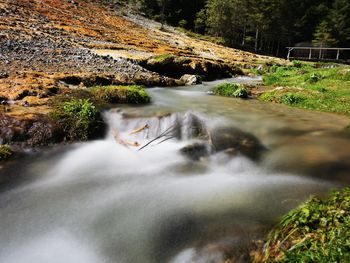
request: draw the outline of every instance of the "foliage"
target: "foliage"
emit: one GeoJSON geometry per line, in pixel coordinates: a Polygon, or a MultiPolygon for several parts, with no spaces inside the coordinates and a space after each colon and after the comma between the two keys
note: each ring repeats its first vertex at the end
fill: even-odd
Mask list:
{"type": "Polygon", "coordinates": [[[55,107],[51,115],[53,119],[57,121],[62,128],[66,137],[66,140],[73,141],[81,141],[90,139],[96,137],[103,128],[103,122],[100,113],[97,109],[95,105],[88,99],[72,99],[74,100],[67,101],[60,104],[55,107]]]}
{"type": "Polygon", "coordinates": [[[12,153],[13,155],[11,148],[7,145],[0,145],[0,161],[2,161],[6,160],[11,157],[12,153]]]}
{"type": "Polygon", "coordinates": [[[267,245],[266,243],[265,258],[265,262],[316,262],[320,263],[337,262],[341,263],[350,262],[350,190],[347,188],[340,191],[334,191],[329,198],[324,200],[314,197],[304,204],[286,215],[269,235],[267,245]]]}
{"type": "Polygon", "coordinates": [[[98,99],[103,100],[109,103],[130,103],[135,104],[150,103],[150,97],[146,91],[142,86],[138,86],[134,85],[135,86],[113,86],[95,87],[91,88],[92,94],[98,99]]]}
{"type": "Polygon", "coordinates": [[[325,47],[332,46],[336,44],[338,42],[333,38],[332,33],[332,29],[329,25],[327,21],[324,20],[316,27],[315,32],[313,35],[313,41],[312,41],[316,46],[325,47]]]}
{"type": "Polygon", "coordinates": [[[229,97],[244,98],[248,98],[249,93],[247,89],[244,87],[238,84],[234,83],[225,83],[215,87],[214,92],[214,94],[229,97]]]}
{"type": "Polygon", "coordinates": [[[301,108],[346,114],[350,114],[350,79],[348,75],[350,71],[350,67],[343,65],[336,65],[324,63],[320,66],[313,63],[309,63],[303,62],[301,68],[292,66],[288,67],[282,66],[272,66],[267,74],[263,77],[264,85],[271,87],[279,87],[265,92],[260,97],[261,100],[285,104],[301,108]]]}

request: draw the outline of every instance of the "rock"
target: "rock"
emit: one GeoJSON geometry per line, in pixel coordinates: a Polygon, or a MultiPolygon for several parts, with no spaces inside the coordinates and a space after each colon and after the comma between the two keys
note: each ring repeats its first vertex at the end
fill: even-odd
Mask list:
{"type": "Polygon", "coordinates": [[[186,85],[192,85],[201,84],[202,82],[202,78],[198,75],[194,75],[187,74],[183,75],[180,79],[180,81],[186,85]]]}
{"type": "Polygon", "coordinates": [[[250,158],[256,161],[266,149],[254,135],[242,131],[236,128],[232,127],[220,127],[211,131],[211,141],[213,148],[216,152],[224,151],[231,155],[241,154],[250,158]]]}
{"type": "Polygon", "coordinates": [[[203,80],[211,80],[230,77],[234,75],[243,75],[242,70],[233,65],[226,63],[196,58],[180,57],[173,55],[161,55],[159,56],[153,57],[145,61],[140,62],[140,65],[149,70],[160,74],[166,76],[179,79],[182,76],[186,74],[203,76],[203,80]]]}
{"type": "Polygon", "coordinates": [[[180,149],[180,153],[191,160],[196,161],[197,161],[204,157],[209,156],[209,155],[211,151],[210,146],[205,142],[195,142],[180,149]]]}

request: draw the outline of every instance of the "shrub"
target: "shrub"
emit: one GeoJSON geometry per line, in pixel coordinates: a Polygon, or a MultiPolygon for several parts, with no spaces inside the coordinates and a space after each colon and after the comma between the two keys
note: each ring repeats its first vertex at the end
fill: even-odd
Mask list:
{"type": "Polygon", "coordinates": [[[74,100],[74,99],[56,106],[52,114],[52,118],[58,122],[58,123],[63,129],[66,139],[70,141],[81,141],[86,140],[97,137],[101,134],[104,127],[104,124],[102,120],[101,115],[94,104],[88,99],[82,99],[74,100]]]}
{"type": "Polygon", "coordinates": [[[289,105],[297,104],[303,101],[304,99],[305,101],[305,98],[299,95],[292,93],[288,93],[284,94],[281,98],[282,103],[289,105]]]}
{"type": "Polygon", "coordinates": [[[299,68],[303,67],[302,66],[302,62],[298,60],[293,60],[293,62],[292,62],[294,67],[299,68]]]}
{"type": "Polygon", "coordinates": [[[12,155],[12,151],[10,147],[7,145],[0,145],[0,161],[2,161],[6,160],[12,155]]]}
{"type": "Polygon", "coordinates": [[[347,188],[341,191],[334,191],[329,198],[324,200],[314,197],[303,205],[284,216],[279,224],[269,235],[265,253],[265,262],[316,262],[320,263],[337,262],[341,263],[350,262],[350,190],[347,188]]]}
{"type": "Polygon", "coordinates": [[[306,77],[306,81],[308,81],[310,83],[316,83],[324,78],[325,77],[317,73],[312,73],[312,74],[306,77]]]}
{"type": "Polygon", "coordinates": [[[136,104],[149,103],[151,99],[145,89],[141,86],[109,86],[105,87],[95,87],[90,90],[97,99],[103,100],[109,103],[129,103],[136,104]]]}
{"type": "Polygon", "coordinates": [[[215,87],[214,92],[214,94],[229,97],[244,98],[248,98],[249,93],[247,89],[238,84],[234,83],[225,83],[215,87]]]}

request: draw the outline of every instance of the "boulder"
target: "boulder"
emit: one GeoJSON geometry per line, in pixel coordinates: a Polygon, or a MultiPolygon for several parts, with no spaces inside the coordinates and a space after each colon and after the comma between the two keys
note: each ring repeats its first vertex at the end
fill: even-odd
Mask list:
{"type": "Polygon", "coordinates": [[[180,79],[180,81],[186,85],[192,85],[201,84],[202,82],[202,78],[198,75],[194,75],[187,74],[183,75],[180,79]]]}
{"type": "Polygon", "coordinates": [[[255,136],[249,133],[245,132],[233,127],[220,127],[212,130],[210,135],[211,139],[211,143],[214,151],[219,152],[224,151],[231,155],[241,154],[250,158],[256,161],[266,149],[255,136]]]}
{"type": "Polygon", "coordinates": [[[193,161],[197,161],[204,157],[210,156],[209,155],[211,151],[209,145],[205,142],[196,142],[191,144],[190,144],[180,149],[180,153],[189,159],[193,161]]]}

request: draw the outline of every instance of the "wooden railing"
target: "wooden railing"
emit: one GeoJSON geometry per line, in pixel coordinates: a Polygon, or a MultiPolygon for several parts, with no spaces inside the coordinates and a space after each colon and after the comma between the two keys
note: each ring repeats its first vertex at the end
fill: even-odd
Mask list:
{"type": "Polygon", "coordinates": [[[297,59],[318,60],[339,60],[346,61],[350,60],[350,56],[342,57],[341,56],[342,53],[345,53],[345,51],[350,51],[350,48],[334,48],[312,47],[286,47],[288,50],[287,58],[288,60],[293,59],[297,59]],[[292,56],[291,53],[293,51],[299,51],[305,51],[303,52],[299,52],[303,54],[301,54],[292,56]],[[328,56],[331,54],[327,54],[327,51],[333,51],[330,53],[334,53],[333,56],[328,56]]]}

